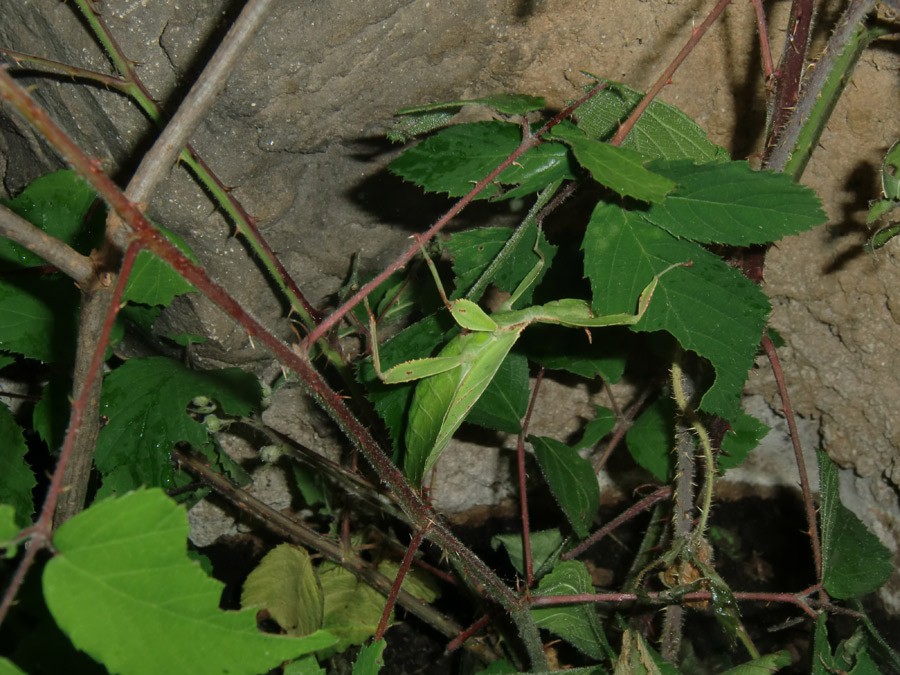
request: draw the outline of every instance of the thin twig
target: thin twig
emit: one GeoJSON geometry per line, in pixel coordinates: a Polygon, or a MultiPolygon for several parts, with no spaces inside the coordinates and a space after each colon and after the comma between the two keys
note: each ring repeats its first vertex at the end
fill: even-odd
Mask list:
{"type": "Polygon", "coordinates": [[[751,0],[756,13],[757,25],[763,69],[764,77],[767,83],[774,74],[774,67],[772,58],[764,7],[763,6],[762,0],[751,0]]]}
{"type": "Polygon", "coordinates": [[[525,417],[522,426],[522,431],[518,434],[517,443],[517,454],[520,500],[520,507],[522,526],[522,540],[526,579],[526,588],[530,589],[534,583],[533,568],[530,540],[530,525],[527,496],[527,480],[524,445],[532,414],[536,403],[545,372],[545,368],[541,366],[538,372],[525,417]]]}
{"type": "Polygon", "coordinates": [[[800,476],[800,482],[815,567],[817,583],[822,584],[823,575],[821,549],[816,518],[816,513],[795,418],[777,352],[769,336],[764,334],[762,345],[770,362],[776,381],[781,398],[783,411],[788,425],[796,462],[800,476]]]}
{"type": "Polygon", "coordinates": [[[8,74],[5,68],[0,67],[0,96],[12,103],[53,147],[57,149],[128,224],[145,247],[162,259],[236,321],[286,366],[298,375],[308,394],[324,408],[343,432],[356,444],[401,506],[414,528],[423,530],[431,523],[428,537],[447,553],[455,567],[463,571],[474,587],[502,606],[514,621],[533,667],[546,667],[546,658],[541,645],[540,635],[527,607],[507,585],[445,526],[435,522],[436,514],[410,485],[373,437],[370,430],[356,419],[341,396],[334,391],[311,363],[267,330],[223,288],[211,280],[203,268],[193,263],[151,225],[142,213],[99,168],[96,161],[88,158],[8,74]]]}
{"type": "Polygon", "coordinates": [[[711,26],[732,0],[720,0],[700,25],[692,29],[691,36],[686,44],[643,98],[627,119],[620,127],[610,143],[612,145],[620,145],[631,130],[636,122],[659,93],[671,80],[673,74],[699,42],[711,26]]]}
{"type": "Polygon", "coordinates": [[[629,507],[574,548],[560,556],[560,560],[568,560],[576,558],[582,554],[589,548],[597,543],[610,533],[623,524],[629,521],[641,513],[647,510],[657,503],[671,496],[672,488],[664,485],[648,496],[629,507]]]}
{"type": "Polygon", "coordinates": [[[404,579],[409,570],[413,559],[424,538],[424,532],[417,532],[413,537],[404,556],[394,581],[391,586],[381,618],[375,632],[373,639],[377,641],[381,640],[388,625],[388,623],[404,579]]]}
{"type": "Polygon", "coordinates": [[[138,169],[129,184],[126,194],[132,201],[146,202],[186,144],[197,126],[205,116],[224,88],[227,81],[237,65],[239,58],[264,21],[275,0],[249,0],[230,29],[213,57],[191,88],[178,110],[148,153],[144,156],[138,169]]]}
{"type": "MultiPolygon", "coordinates": [[[[246,491],[235,486],[201,460],[192,455],[176,449],[173,453],[173,458],[180,466],[201,478],[203,482],[229,501],[260,521],[268,528],[289,540],[319,553],[332,561],[341,565],[355,576],[387,596],[392,586],[391,579],[380,573],[370,564],[345,549],[332,538],[321,534],[264,503],[246,491]]],[[[461,628],[453,621],[447,618],[428,604],[402,589],[397,597],[397,603],[448,637],[457,635],[461,628]]]]}

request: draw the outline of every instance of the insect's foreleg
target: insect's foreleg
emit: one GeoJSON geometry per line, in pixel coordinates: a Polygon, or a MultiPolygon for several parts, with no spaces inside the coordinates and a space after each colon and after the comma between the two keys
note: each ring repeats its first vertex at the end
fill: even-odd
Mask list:
{"type": "Polygon", "coordinates": [[[679,267],[691,267],[694,261],[686,261],[688,262],[674,263],[655,275],[651,281],[640,294],[638,305],[638,311],[635,317],[635,323],[641,319],[649,306],[650,302],[658,284],[660,278],[673,269],[679,267]]]}
{"type": "MultiPolygon", "coordinates": [[[[430,270],[435,282],[438,291],[447,309],[452,311],[452,306],[445,292],[436,267],[427,252],[424,243],[423,243],[420,250],[430,270]]],[[[419,239],[418,235],[415,235],[417,239],[419,239]]]]}

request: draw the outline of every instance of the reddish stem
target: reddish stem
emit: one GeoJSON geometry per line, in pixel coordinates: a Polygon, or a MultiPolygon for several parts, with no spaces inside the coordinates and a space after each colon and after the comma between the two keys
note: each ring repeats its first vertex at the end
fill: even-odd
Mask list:
{"type": "Polygon", "coordinates": [[[768,31],[766,22],[765,11],[761,0],[751,0],[756,13],[758,33],[765,80],[768,82],[774,73],[774,68],[768,36],[768,31]]]}
{"type": "Polygon", "coordinates": [[[709,28],[729,4],[732,0],[720,0],[702,23],[696,28],[692,29],[691,36],[686,44],[626,120],[620,127],[616,134],[610,142],[611,145],[620,145],[643,113],[663,88],[670,83],[673,74],[703,37],[709,28]]]}
{"type": "MultiPolygon", "coordinates": [[[[346,406],[341,396],[334,392],[311,363],[269,332],[220,286],[211,280],[204,269],[190,261],[149,223],[136,205],[126,198],[113,182],[49,117],[8,74],[5,67],[0,67],[0,96],[11,102],[42,136],[64,157],[128,224],[144,246],[162,259],[242,326],[251,335],[270,350],[277,359],[297,374],[311,396],[329,413],[348,438],[352,439],[373,467],[381,480],[394,495],[415,529],[429,532],[428,537],[448,553],[466,572],[472,582],[510,613],[523,633],[525,642],[537,642],[538,636],[517,597],[478,556],[466,547],[445,526],[434,522],[434,512],[408,483],[384,451],[380,448],[367,427],[359,422],[346,406]]],[[[535,645],[528,650],[530,656],[540,662],[543,657],[535,645]]]]}
{"type": "MultiPolygon", "coordinates": [[[[532,597],[530,606],[537,607],[605,602],[609,603],[638,602],[647,600],[665,602],[669,592],[643,592],[639,593],[609,593],[564,595],[532,597]]],[[[821,590],[821,586],[817,584],[802,591],[795,593],[735,592],[733,596],[736,601],[778,602],[794,604],[815,620],[818,616],[812,608],[828,606],[827,602],[814,600],[807,596],[821,590]]],[[[712,600],[714,594],[708,591],[686,593],[678,598],[678,603],[696,600],[712,600]]]]}
{"type": "MultiPolygon", "coordinates": [[[[82,387],[72,405],[69,425],[38,521],[31,527],[21,533],[20,538],[28,537],[32,540],[0,602],[0,623],[1,625],[25,576],[39,550],[51,541],[53,516],[63,485],[63,476],[73,450],[82,422],[85,409],[88,405],[93,382],[100,372],[112,328],[121,303],[127,280],[137,255],[142,247],[137,241],[126,249],[121,271],[89,370],[82,387]]],[[[0,77],[7,76],[5,69],[0,69],[0,77]]]]}
{"type": "Polygon", "coordinates": [[[546,369],[542,365],[538,372],[535,384],[522,427],[522,431],[518,434],[517,447],[517,453],[522,527],[523,555],[526,578],[526,588],[530,589],[534,583],[533,572],[533,561],[530,546],[530,524],[527,499],[527,479],[525,461],[524,442],[543,378],[546,369]]]}
{"type": "Polygon", "coordinates": [[[579,107],[606,87],[606,82],[600,82],[583,97],[563,110],[533,134],[523,134],[523,139],[520,145],[492,171],[475,185],[472,190],[458,201],[423,234],[415,236],[413,245],[377,276],[363,286],[341,306],[317,326],[299,346],[305,353],[318,340],[336,325],[350,311],[384,281],[409,262],[424,245],[439,232],[457,215],[483,190],[528,150],[540,144],[542,136],[570,115],[579,107]]]}
{"type": "Polygon", "coordinates": [[[800,90],[800,84],[803,73],[809,41],[813,9],[813,0],[794,0],[792,6],[782,55],[778,70],[780,75],[777,81],[771,125],[771,131],[765,154],[766,158],[774,147],[785,123],[791,115],[798,101],[800,90]]]}
{"type": "Polygon", "coordinates": [[[399,592],[405,577],[408,572],[414,556],[421,544],[425,534],[425,530],[415,534],[411,541],[402,561],[396,577],[389,594],[379,623],[373,638],[376,642],[382,639],[399,592]]]}
{"type": "Polygon", "coordinates": [[[663,486],[650,495],[630,507],[618,516],[609,522],[576,547],[561,556],[562,561],[576,558],[607,535],[621,525],[647,510],[658,502],[671,496],[672,488],[668,486],[663,486]]]}
{"type": "Polygon", "coordinates": [[[471,637],[485,626],[487,625],[490,619],[489,615],[484,615],[463,631],[447,645],[446,650],[448,653],[454,651],[460,647],[471,637]]]}
{"type": "Polygon", "coordinates": [[[821,551],[816,518],[816,513],[795,418],[792,408],[784,376],[776,350],[769,336],[765,334],[762,340],[762,345],[770,362],[776,381],[782,402],[783,411],[788,425],[796,462],[800,476],[800,481],[806,515],[809,528],[808,533],[810,538],[818,585],[822,584],[823,575],[821,551]]]}

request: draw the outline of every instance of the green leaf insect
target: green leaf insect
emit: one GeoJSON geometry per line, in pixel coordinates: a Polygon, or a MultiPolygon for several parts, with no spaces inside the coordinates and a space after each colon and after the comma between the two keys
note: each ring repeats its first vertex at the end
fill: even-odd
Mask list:
{"type": "Polygon", "coordinates": [[[423,477],[434,465],[450,440],[488,386],[524,329],[536,322],[582,328],[633,325],[643,318],[661,276],[675,267],[689,266],[691,262],[676,263],[655,275],[640,294],[637,312],[598,316],[593,313],[589,302],[578,299],[564,299],[513,311],[513,305],[538,277],[544,264],[543,255],[536,245],[534,251],[540,259],[499,310],[490,316],[475,303],[466,299],[448,301],[433,263],[426,254],[426,260],[445,304],[463,331],[455,337],[434,357],[410,360],[381,372],[374,318],[370,316],[370,329],[373,341],[373,363],[377,376],[388,385],[421,380],[414,391],[405,436],[404,474],[413,485],[420,486],[423,477]]]}

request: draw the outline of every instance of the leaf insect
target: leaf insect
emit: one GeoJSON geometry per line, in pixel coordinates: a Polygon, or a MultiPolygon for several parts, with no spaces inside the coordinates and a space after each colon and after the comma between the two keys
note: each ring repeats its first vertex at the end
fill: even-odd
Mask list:
{"type": "Polygon", "coordinates": [[[489,315],[474,302],[466,299],[448,300],[432,260],[424,255],[445,305],[463,331],[455,337],[434,357],[409,360],[382,372],[378,350],[374,315],[370,315],[370,329],[373,345],[373,363],[377,376],[388,385],[421,380],[414,390],[405,437],[404,474],[414,486],[419,487],[423,477],[434,465],[452,437],[495,376],[501,364],[525,328],[535,323],[543,323],[585,328],[636,324],[645,314],[661,276],[676,267],[691,265],[691,261],[673,264],[656,274],[639,296],[637,312],[595,316],[588,302],[578,299],[563,299],[518,310],[510,308],[537,279],[544,264],[544,257],[536,242],[534,250],[539,260],[499,310],[489,315]]]}

